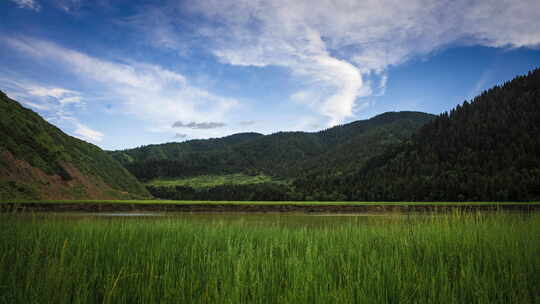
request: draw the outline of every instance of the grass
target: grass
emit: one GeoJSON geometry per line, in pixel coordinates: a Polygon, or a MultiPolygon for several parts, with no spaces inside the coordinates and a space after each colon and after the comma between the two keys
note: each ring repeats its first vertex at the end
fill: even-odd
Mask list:
{"type": "Polygon", "coordinates": [[[163,187],[186,186],[196,189],[214,187],[224,185],[244,185],[248,184],[271,183],[286,184],[285,181],[276,179],[265,175],[259,175],[253,176],[242,174],[230,174],[226,175],[206,175],[187,178],[179,179],[156,179],[146,183],[146,185],[163,187]]]}
{"type": "Polygon", "coordinates": [[[472,206],[481,205],[539,205],[540,202],[342,202],[330,201],[326,202],[320,201],[215,201],[161,200],[6,200],[0,202],[0,204],[5,203],[11,203],[26,204],[35,203],[58,204],[168,204],[191,205],[221,205],[225,204],[246,205],[337,205],[398,205],[438,205],[442,206],[455,205],[468,205],[472,206]]]}
{"type": "Polygon", "coordinates": [[[209,221],[198,221],[188,216],[180,217],[120,219],[45,215],[0,215],[0,303],[316,303],[538,303],[540,280],[540,214],[468,213],[452,213],[434,216],[416,215],[397,217],[357,217],[331,225],[300,225],[294,216],[280,217],[276,221],[226,220],[222,217],[209,221]]]}

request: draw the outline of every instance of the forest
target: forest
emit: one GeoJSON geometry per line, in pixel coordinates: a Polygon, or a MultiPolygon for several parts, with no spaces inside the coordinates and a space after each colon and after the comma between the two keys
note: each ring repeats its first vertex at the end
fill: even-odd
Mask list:
{"type": "Polygon", "coordinates": [[[205,188],[148,186],[149,191],[156,197],[171,199],[228,200],[405,201],[531,201],[540,199],[540,70],[536,69],[525,75],[489,89],[473,99],[437,116],[415,112],[386,113],[370,119],[332,128],[316,133],[288,132],[266,136],[249,133],[218,139],[142,147],[137,149],[112,152],[113,157],[122,161],[129,171],[142,181],[160,177],[182,178],[204,174],[227,174],[240,172],[255,175],[260,173],[291,180],[288,185],[276,185],[271,183],[252,185],[221,185],[205,188]]]}
{"type": "Polygon", "coordinates": [[[484,92],[471,101],[467,101],[448,112],[443,113],[423,127],[406,142],[391,148],[371,159],[355,172],[346,176],[318,175],[307,175],[294,181],[298,191],[319,200],[329,199],[336,193],[345,196],[345,200],[366,201],[532,201],[540,199],[540,89],[540,70],[536,69],[525,76],[520,76],[500,86],[496,86],[484,92]]]}
{"type": "Polygon", "coordinates": [[[88,198],[93,194],[95,198],[150,197],[179,200],[278,201],[540,201],[540,68],[485,91],[473,99],[437,116],[420,112],[387,112],[366,120],[361,120],[315,132],[280,132],[268,135],[256,133],[241,133],[221,138],[167,143],[117,151],[103,151],[98,147],[67,135],[32,111],[25,108],[4,94],[0,93],[0,131],[5,134],[0,147],[0,198],[38,199],[43,198],[88,198]],[[203,186],[194,186],[183,181],[204,176],[216,176],[216,181],[203,186]],[[220,183],[227,176],[242,176],[248,178],[232,182],[220,183]],[[158,184],[157,180],[173,180],[173,184],[158,184]],[[253,183],[257,176],[269,177],[253,183]],[[104,187],[105,192],[95,190],[104,187]]]}

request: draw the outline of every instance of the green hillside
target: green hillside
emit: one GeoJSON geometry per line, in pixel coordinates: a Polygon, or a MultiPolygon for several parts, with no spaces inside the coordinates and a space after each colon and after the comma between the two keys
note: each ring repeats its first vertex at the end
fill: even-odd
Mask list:
{"type": "Polygon", "coordinates": [[[182,143],[169,143],[143,146],[139,148],[115,151],[109,152],[113,157],[123,164],[129,164],[135,162],[140,162],[158,160],[187,159],[194,154],[201,153],[211,154],[212,153],[229,151],[231,146],[263,136],[262,134],[256,133],[240,133],[221,138],[202,140],[192,140],[182,143]]]}
{"type": "Polygon", "coordinates": [[[96,146],[67,135],[32,111],[23,107],[0,91],[0,200],[24,198],[53,198],[57,199],[96,198],[111,198],[148,197],[149,193],[125,168],[106,153],[96,146]]]}
{"type": "Polygon", "coordinates": [[[518,77],[501,86],[497,86],[483,93],[470,102],[466,101],[448,113],[444,113],[423,127],[408,141],[391,149],[380,155],[369,160],[366,165],[352,173],[345,176],[310,175],[295,182],[297,189],[307,197],[318,199],[331,199],[337,194],[348,200],[403,201],[460,201],[464,200],[479,201],[540,201],[540,69],[536,69],[525,76],[518,77]]]}
{"type": "Polygon", "coordinates": [[[276,179],[268,176],[262,175],[251,176],[239,173],[240,174],[218,175],[217,176],[211,175],[204,175],[181,179],[176,178],[174,179],[156,179],[146,183],[147,186],[160,187],[169,187],[184,186],[194,188],[194,189],[207,188],[226,185],[248,185],[266,183],[286,184],[289,181],[276,179]]]}
{"type": "Polygon", "coordinates": [[[205,175],[215,175],[241,173],[253,175],[260,174],[282,178],[294,178],[307,171],[328,170],[338,168],[345,171],[352,165],[358,166],[370,157],[381,153],[386,147],[406,140],[416,130],[435,116],[429,114],[416,112],[384,113],[371,119],[339,126],[315,133],[297,132],[281,132],[265,136],[255,133],[238,134],[218,139],[188,141],[181,143],[171,143],[159,145],[153,145],[127,150],[110,152],[114,157],[121,162],[137,177],[142,180],[149,180],[157,178],[181,178],[205,175]]]}
{"type": "Polygon", "coordinates": [[[314,133],[296,132],[282,132],[270,135],[243,135],[244,140],[232,142],[226,138],[204,142],[214,147],[193,152],[195,142],[190,142],[144,147],[139,149],[174,149],[188,152],[158,159],[137,159],[138,149],[122,151],[132,159],[127,168],[141,179],[168,178],[187,178],[203,175],[223,175],[240,173],[255,176],[260,174],[292,181],[285,185],[266,183],[234,185],[221,185],[199,189],[187,186],[153,186],[148,189],[157,197],[181,199],[217,199],[230,200],[257,199],[260,194],[267,200],[339,200],[364,201],[540,201],[540,69],[503,84],[486,91],[474,99],[436,117],[425,113],[411,112],[384,113],[368,120],[359,121],[314,133]]]}
{"type": "MultiPolygon", "coordinates": [[[[298,192],[289,181],[310,176],[324,176],[328,178],[349,174],[362,167],[367,160],[382,153],[388,149],[409,139],[411,135],[423,125],[433,119],[434,115],[417,112],[391,112],[379,115],[368,120],[362,120],[312,133],[302,132],[280,132],[266,136],[255,133],[244,133],[216,139],[187,141],[182,143],[172,143],[146,146],[134,149],[109,152],[141,181],[146,181],[148,189],[155,197],[170,199],[203,200],[294,200],[303,199],[308,196],[298,192]],[[257,179],[261,176],[269,177],[263,180],[257,179]],[[205,186],[201,188],[201,180],[205,181],[205,186]],[[281,183],[275,181],[283,180],[289,182],[281,183]]],[[[332,199],[344,198],[344,195],[334,195],[332,199]]]]}
{"type": "Polygon", "coordinates": [[[148,191],[158,198],[200,200],[270,200],[433,201],[540,201],[540,68],[504,84],[493,88],[445,113],[436,116],[418,112],[393,112],[316,132],[281,132],[269,135],[242,133],[221,138],[154,145],[105,153],[96,146],[66,135],[33,112],[23,107],[2,93],[0,97],[0,130],[2,137],[0,144],[0,199],[28,198],[120,198],[149,196],[148,191]],[[129,172],[148,185],[146,190],[129,172]]]}

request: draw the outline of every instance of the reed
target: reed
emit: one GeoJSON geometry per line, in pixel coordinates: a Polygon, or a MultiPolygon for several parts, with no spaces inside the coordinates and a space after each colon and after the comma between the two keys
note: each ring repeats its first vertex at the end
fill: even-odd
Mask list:
{"type": "Polygon", "coordinates": [[[228,220],[222,217],[203,221],[196,217],[128,218],[75,217],[52,215],[0,215],[0,303],[387,303],[537,303],[540,299],[540,214],[456,213],[446,214],[348,218],[342,222],[314,224],[306,217],[284,216],[275,221],[246,219],[228,220]]]}

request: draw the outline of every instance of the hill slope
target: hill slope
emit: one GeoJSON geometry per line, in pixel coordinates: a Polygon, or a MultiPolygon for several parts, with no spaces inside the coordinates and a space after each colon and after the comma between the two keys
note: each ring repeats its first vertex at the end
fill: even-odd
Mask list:
{"type": "Polygon", "coordinates": [[[369,158],[382,152],[387,146],[399,143],[408,138],[416,130],[435,116],[429,114],[416,112],[384,113],[369,120],[358,121],[314,133],[298,132],[281,132],[265,136],[257,133],[242,133],[218,139],[200,140],[147,146],[134,149],[110,152],[114,157],[121,162],[136,176],[143,181],[161,177],[185,177],[239,173],[260,174],[283,178],[295,178],[307,171],[336,170],[346,171],[350,168],[358,166],[369,158]]]}
{"type": "Polygon", "coordinates": [[[449,201],[471,200],[476,201],[507,201],[540,200],[540,69],[536,69],[525,76],[518,77],[513,80],[484,92],[471,102],[466,102],[447,113],[442,114],[419,130],[411,140],[369,160],[362,169],[348,175],[334,178],[327,178],[323,176],[312,176],[296,181],[295,186],[303,193],[318,199],[332,198],[336,193],[349,200],[392,201],[444,200],[449,201]]]}
{"type": "Polygon", "coordinates": [[[15,199],[71,199],[148,197],[149,193],[124,167],[106,153],[96,146],[67,135],[32,111],[23,107],[0,91],[0,200],[15,199]]]}

